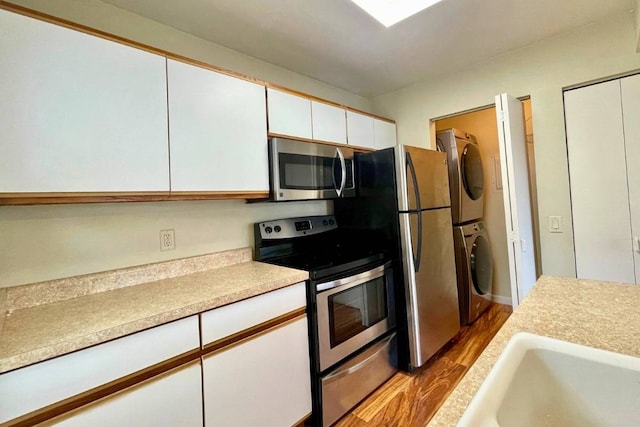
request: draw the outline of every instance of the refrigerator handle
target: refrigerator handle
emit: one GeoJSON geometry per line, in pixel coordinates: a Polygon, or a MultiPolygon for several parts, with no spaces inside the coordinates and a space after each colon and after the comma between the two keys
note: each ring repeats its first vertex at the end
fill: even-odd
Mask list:
{"type": "Polygon", "coordinates": [[[416,207],[418,218],[418,233],[417,250],[414,256],[414,268],[415,272],[419,272],[422,253],[422,228],[423,226],[422,221],[422,217],[420,195],[415,168],[409,152],[406,152],[406,160],[407,174],[410,174],[412,179],[414,191],[416,199],[416,207]]]}

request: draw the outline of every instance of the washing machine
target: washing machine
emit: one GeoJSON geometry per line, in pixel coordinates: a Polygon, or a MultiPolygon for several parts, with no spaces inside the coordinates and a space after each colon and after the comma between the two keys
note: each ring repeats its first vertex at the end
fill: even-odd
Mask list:
{"type": "Polygon", "coordinates": [[[475,136],[453,128],[436,133],[437,150],[447,152],[453,224],[461,224],[482,218],[483,214],[483,201],[484,179],[481,154],[475,136]]]}
{"type": "Polygon", "coordinates": [[[489,240],[483,220],[453,227],[459,302],[461,324],[466,325],[472,323],[489,307],[492,297],[493,261],[489,240]]]}

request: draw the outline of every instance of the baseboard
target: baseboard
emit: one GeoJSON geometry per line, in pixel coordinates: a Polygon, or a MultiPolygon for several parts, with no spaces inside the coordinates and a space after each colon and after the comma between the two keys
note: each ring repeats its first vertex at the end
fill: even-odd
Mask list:
{"type": "Polygon", "coordinates": [[[512,305],[512,301],[511,297],[507,297],[499,295],[494,295],[496,294],[492,295],[492,300],[493,302],[505,305],[509,305],[510,306],[512,305]]]}

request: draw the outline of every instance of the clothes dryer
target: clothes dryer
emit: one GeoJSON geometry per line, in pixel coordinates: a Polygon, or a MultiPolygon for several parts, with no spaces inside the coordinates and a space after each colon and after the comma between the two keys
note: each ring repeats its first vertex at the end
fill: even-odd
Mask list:
{"type": "Polygon", "coordinates": [[[483,214],[483,202],[484,178],[481,154],[475,137],[457,129],[452,128],[437,133],[437,149],[447,153],[452,211],[452,218],[453,224],[461,224],[482,218],[483,214]]]}
{"type": "Polygon", "coordinates": [[[458,288],[458,292],[461,324],[471,324],[489,307],[492,297],[493,261],[488,237],[483,220],[460,226],[454,226],[454,241],[458,288]]]}

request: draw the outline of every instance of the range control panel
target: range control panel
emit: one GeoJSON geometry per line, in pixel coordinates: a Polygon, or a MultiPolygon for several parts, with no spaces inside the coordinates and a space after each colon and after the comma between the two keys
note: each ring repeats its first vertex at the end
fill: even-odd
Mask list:
{"type": "Polygon", "coordinates": [[[337,228],[337,223],[334,215],[327,215],[325,216],[316,216],[292,218],[269,221],[259,223],[260,235],[263,240],[281,239],[307,236],[332,230],[337,228]]]}

